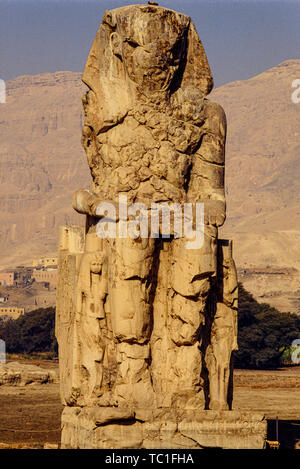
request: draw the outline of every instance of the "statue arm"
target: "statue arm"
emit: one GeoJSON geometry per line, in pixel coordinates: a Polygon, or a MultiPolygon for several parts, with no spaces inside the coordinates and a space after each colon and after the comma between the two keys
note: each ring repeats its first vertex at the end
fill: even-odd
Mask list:
{"type": "Polygon", "coordinates": [[[116,222],[118,219],[118,204],[113,201],[109,200],[105,200],[105,201],[101,198],[97,196],[87,189],[81,189],[76,191],[73,195],[72,204],[74,210],[81,214],[89,215],[95,217],[102,219],[105,215],[98,212],[97,209],[100,204],[104,203],[108,203],[113,205],[116,211],[116,222]]]}
{"type": "Polygon", "coordinates": [[[203,126],[203,135],[200,146],[193,158],[193,162],[188,187],[188,201],[192,203],[200,202],[204,203],[205,223],[219,227],[224,223],[226,215],[226,209],[224,185],[225,153],[226,129],[226,118],[225,113],[221,106],[211,101],[205,100],[205,108],[204,106],[205,120],[203,126]]]}

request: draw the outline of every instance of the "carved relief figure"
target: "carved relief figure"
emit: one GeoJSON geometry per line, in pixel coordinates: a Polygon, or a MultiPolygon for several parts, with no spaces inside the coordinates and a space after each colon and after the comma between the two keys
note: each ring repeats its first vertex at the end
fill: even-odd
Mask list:
{"type": "Polygon", "coordinates": [[[104,253],[95,251],[97,252],[83,254],[81,261],[77,286],[77,301],[76,308],[79,319],[80,328],[78,337],[80,345],[80,355],[79,359],[81,370],[81,392],[87,401],[91,398],[99,398],[102,382],[103,375],[102,364],[104,353],[104,342],[101,336],[99,320],[105,318],[104,305],[107,294],[107,276],[106,261],[104,253]]]}

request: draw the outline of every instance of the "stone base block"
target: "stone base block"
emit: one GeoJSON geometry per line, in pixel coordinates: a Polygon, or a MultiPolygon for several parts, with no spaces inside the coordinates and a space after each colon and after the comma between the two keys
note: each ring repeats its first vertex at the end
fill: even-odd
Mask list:
{"type": "Polygon", "coordinates": [[[71,407],[65,407],[62,416],[62,438],[61,447],[67,449],[71,448],[86,449],[194,449],[214,448],[235,449],[263,449],[265,443],[267,428],[267,422],[263,415],[246,412],[199,410],[183,411],[171,409],[163,409],[151,410],[147,409],[131,410],[126,408],[100,407],[87,408],[71,407]]]}

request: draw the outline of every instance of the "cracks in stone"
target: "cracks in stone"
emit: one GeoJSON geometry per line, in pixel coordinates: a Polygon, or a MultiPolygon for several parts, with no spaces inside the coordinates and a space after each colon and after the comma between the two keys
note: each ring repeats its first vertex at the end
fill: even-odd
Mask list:
{"type": "Polygon", "coordinates": [[[224,162],[220,163],[215,162],[211,161],[208,160],[203,157],[204,156],[199,153],[196,153],[195,156],[200,158],[203,162],[211,165],[214,166],[221,168],[224,168],[225,166],[224,162]]]}

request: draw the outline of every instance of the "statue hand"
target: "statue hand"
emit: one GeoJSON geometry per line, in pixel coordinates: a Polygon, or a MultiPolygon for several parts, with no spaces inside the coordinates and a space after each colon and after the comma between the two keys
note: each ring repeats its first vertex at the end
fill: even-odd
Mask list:
{"type": "Polygon", "coordinates": [[[104,209],[106,208],[106,204],[109,204],[115,208],[115,213],[114,220],[118,221],[119,217],[118,212],[118,205],[116,202],[109,200],[104,200],[97,196],[87,189],[81,189],[76,191],[73,195],[72,203],[73,207],[78,213],[83,214],[89,215],[100,219],[105,217],[104,210],[102,214],[99,214],[99,210],[97,210],[101,203],[105,204],[104,209]]]}
{"type": "Polygon", "coordinates": [[[207,225],[213,225],[219,227],[223,225],[225,221],[226,215],[226,205],[224,201],[218,200],[212,200],[210,199],[204,202],[204,223],[207,225]]]}

